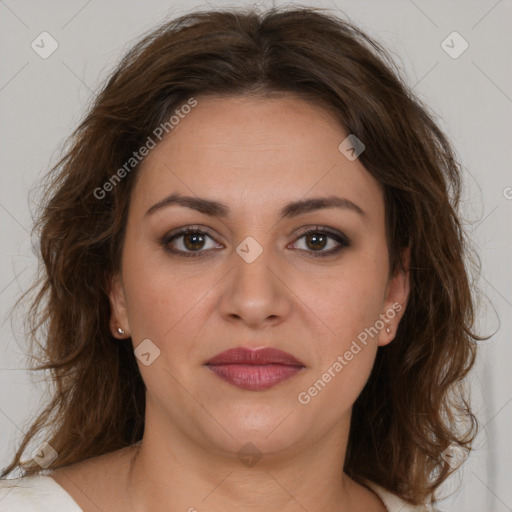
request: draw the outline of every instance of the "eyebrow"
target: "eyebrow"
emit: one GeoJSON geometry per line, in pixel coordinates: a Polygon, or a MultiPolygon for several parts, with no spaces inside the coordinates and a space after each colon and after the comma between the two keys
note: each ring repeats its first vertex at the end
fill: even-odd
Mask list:
{"type": "MultiPolygon", "coordinates": [[[[364,217],[367,217],[366,212],[359,206],[350,200],[346,198],[331,195],[324,197],[317,197],[299,200],[288,203],[281,210],[279,215],[280,219],[291,218],[306,213],[317,210],[331,208],[340,208],[353,211],[364,217]]],[[[164,208],[174,205],[180,205],[192,209],[209,216],[216,217],[225,218],[229,217],[231,210],[227,205],[214,200],[190,196],[184,196],[178,193],[173,193],[158,202],[149,208],[144,216],[146,217],[164,208]]]]}

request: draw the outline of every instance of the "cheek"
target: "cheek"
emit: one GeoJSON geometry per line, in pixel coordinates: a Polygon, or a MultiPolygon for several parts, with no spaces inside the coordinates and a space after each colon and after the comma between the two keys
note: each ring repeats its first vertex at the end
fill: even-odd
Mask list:
{"type": "Polygon", "coordinates": [[[175,265],[160,250],[146,251],[142,248],[137,248],[127,244],[126,257],[123,262],[124,284],[126,293],[128,314],[132,336],[135,345],[146,338],[151,339],[165,355],[173,355],[185,349],[195,346],[193,342],[207,326],[208,314],[204,309],[208,304],[208,292],[215,289],[215,284],[218,280],[218,273],[212,272],[207,274],[192,265],[188,268],[182,265],[175,265]],[[171,343],[175,339],[183,340],[185,343],[171,343]]]}
{"type": "MultiPolygon", "coordinates": [[[[168,268],[155,258],[155,251],[148,250],[147,243],[139,242],[132,237],[127,237],[124,249],[123,260],[123,278],[127,304],[128,315],[133,339],[137,344],[137,338],[141,338],[160,339],[165,331],[171,328],[173,317],[180,313],[180,307],[184,305],[184,301],[178,302],[176,296],[177,283],[169,279],[170,275],[168,268]]],[[[186,295],[186,289],[181,288],[181,296],[186,295]]]]}
{"type": "Polygon", "coordinates": [[[299,403],[325,416],[325,422],[334,421],[351,407],[363,389],[371,373],[378,347],[378,330],[375,326],[381,312],[384,283],[377,267],[368,267],[365,272],[344,271],[337,274],[337,279],[329,281],[328,291],[315,301],[314,311],[328,329],[321,327],[322,335],[318,332],[315,338],[314,354],[315,358],[309,378],[305,382],[297,398],[299,403]]]}
{"type": "Polygon", "coordinates": [[[348,350],[337,353],[317,372],[312,376],[299,391],[296,399],[312,417],[323,417],[323,422],[328,424],[336,422],[339,418],[350,410],[367,382],[371,372],[376,352],[376,346],[355,347],[349,344],[348,350]]]}
{"type": "MultiPolygon", "coordinates": [[[[312,303],[312,309],[322,320],[326,327],[324,336],[320,338],[322,361],[326,363],[324,355],[331,359],[336,354],[344,352],[357,337],[364,338],[364,333],[375,324],[382,312],[383,299],[386,283],[386,270],[380,262],[373,260],[365,260],[359,257],[359,260],[338,270],[320,286],[315,287],[315,298],[312,303]]],[[[367,336],[370,344],[372,339],[376,341],[376,336],[367,336]]]]}

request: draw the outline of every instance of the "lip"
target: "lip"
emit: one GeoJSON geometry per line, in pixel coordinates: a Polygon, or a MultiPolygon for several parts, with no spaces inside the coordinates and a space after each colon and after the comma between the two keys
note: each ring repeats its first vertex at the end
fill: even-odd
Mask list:
{"type": "Polygon", "coordinates": [[[302,370],[305,366],[302,362],[290,354],[277,349],[268,347],[254,350],[242,347],[230,349],[218,354],[204,364],[219,377],[233,385],[243,389],[257,391],[270,388],[292,377],[302,370]]]}
{"type": "Polygon", "coordinates": [[[281,350],[269,347],[258,349],[252,349],[241,347],[237,347],[220,353],[208,360],[205,364],[210,365],[236,364],[251,365],[257,365],[278,364],[294,366],[306,366],[302,362],[290,354],[281,350]]]}

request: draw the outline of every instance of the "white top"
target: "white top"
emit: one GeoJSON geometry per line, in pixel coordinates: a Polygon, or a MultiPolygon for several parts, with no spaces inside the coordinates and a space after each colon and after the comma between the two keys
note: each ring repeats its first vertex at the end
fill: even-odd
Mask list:
{"type": "MultiPolygon", "coordinates": [[[[26,477],[0,480],[0,512],[83,512],[82,510],[69,494],[52,478],[46,475],[35,475],[26,477]]],[[[429,505],[412,506],[388,491],[374,483],[366,480],[365,485],[373,490],[382,500],[388,512],[436,512],[436,509],[429,505]]]]}

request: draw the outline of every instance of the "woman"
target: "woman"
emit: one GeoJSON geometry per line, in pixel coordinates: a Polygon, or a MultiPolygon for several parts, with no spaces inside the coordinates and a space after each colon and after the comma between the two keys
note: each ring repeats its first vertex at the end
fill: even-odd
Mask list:
{"type": "Polygon", "coordinates": [[[51,369],[56,391],[53,399],[31,427],[2,478],[21,468],[24,477],[2,481],[2,510],[212,510],[322,510],[379,512],[434,510],[435,491],[468,455],[478,424],[465,397],[464,379],[475,361],[474,305],[464,262],[468,245],[457,214],[461,172],[450,144],[426,110],[405,85],[384,50],[356,27],[317,9],[296,8],[253,11],[198,12],[166,23],[137,44],[125,57],[96,100],[48,182],[48,199],[37,222],[44,268],[31,312],[33,340],[45,325],[42,369],[51,369]],[[21,456],[38,433],[46,433],[27,458],[21,456]]]}

